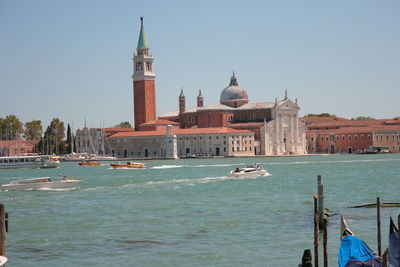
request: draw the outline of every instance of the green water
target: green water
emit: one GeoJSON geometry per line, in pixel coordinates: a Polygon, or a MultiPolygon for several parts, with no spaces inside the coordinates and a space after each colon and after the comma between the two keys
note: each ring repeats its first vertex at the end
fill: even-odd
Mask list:
{"type": "MultiPolygon", "coordinates": [[[[62,163],[60,169],[34,170],[0,170],[0,182],[5,183],[23,177],[57,176],[61,173],[81,179],[83,183],[79,189],[64,191],[1,192],[0,196],[9,214],[9,232],[7,236],[7,254],[10,266],[16,267],[41,266],[298,266],[304,249],[313,248],[313,195],[317,190],[316,175],[322,174],[325,186],[325,205],[334,213],[343,213],[354,233],[366,241],[371,248],[377,250],[376,235],[376,209],[350,209],[349,206],[375,202],[378,195],[383,202],[399,202],[400,154],[383,155],[309,156],[311,157],[202,159],[159,161],[145,161],[149,169],[135,170],[112,170],[109,165],[80,167],[75,163],[62,163]],[[254,179],[237,179],[225,177],[229,171],[237,166],[251,164],[255,161],[269,170],[270,175],[254,179]]],[[[339,215],[333,215],[330,219],[328,238],[330,266],[337,266],[337,256],[339,244],[339,215]]],[[[389,216],[398,216],[400,208],[382,208],[383,247],[387,247],[389,216]]]]}

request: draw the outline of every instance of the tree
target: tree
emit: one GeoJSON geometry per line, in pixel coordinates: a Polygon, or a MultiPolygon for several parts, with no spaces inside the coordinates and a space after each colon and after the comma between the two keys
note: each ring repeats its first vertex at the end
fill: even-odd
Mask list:
{"type": "Polygon", "coordinates": [[[132,128],[132,125],[127,121],[123,122],[122,122],[116,125],[114,125],[114,128],[132,128]]]}
{"type": "Polygon", "coordinates": [[[354,121],[355,120],[376,120],[374,118],[367,116],[358,116],[360,117],[352,118],[350,119],[354,121]]]}
{"type": "Polygon", "coordinates": [[[308,114],[304,116],[307,117],[331,117],[336,118],[337,116],[333,114],[325,113],[321,113],[319,114],[308,114]]]}
{"type": "Polygon", "coordinates": [[[44,151],[41,153],[45,152],[47,154],[54,154],[52,153],[58,154],[65,153],[65,141],[62,140],[65,138],[65,130],[64,123],[57,118],[53,118],[53,119],[50,124],[47,128],[45,132],[44,137],[41,142],[44,143],[39,145],[44,148],[44,151]]]}
{"type": "Polygon", "coordinates": [[[39,120],[33,120],[30,122],[26,122],[25,125],[25,138],[28,140],[40,140],[42,133],[42,128],[41,121],[39,120]]]}
{"type": "Polygon", "coordinates": [[[66,143],[67,149],[66,153],[69,154],[73,153],[72,152],[72,143],[71,145],[72,140],[72,136],[70,124],[68,124],[67,129],[67,136],[66,143]]]}
{"type": "Polygon", "coordinates": [[[20,137],[20,134],[23,133],[22,123],[19,119],[19,118],[14,115],[7,115],[4,120],[1,117],[0,124],[0,139],[7,140],[14,140],[18,138],[16,137],[20,137]]]}

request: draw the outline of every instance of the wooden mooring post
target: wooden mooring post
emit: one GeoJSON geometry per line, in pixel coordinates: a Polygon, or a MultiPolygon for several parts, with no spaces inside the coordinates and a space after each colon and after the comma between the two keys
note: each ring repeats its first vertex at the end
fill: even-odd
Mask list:
{"type": "Polygon", "coordinates": [[[319,232],[318,225],[318,202],[317,204],[318,198],[316,194],[313,195],[314,201],[314,261],[315,267],[318,267],[318,236],[319,232]]]}
{"type": "Polygon", "coordinates": [[[328,249],[327,245],[328,237],[328,222],[326,218],[324,218],[323,223],[323,230],[324,228],[323,237],[323,247],[324,263],[324,267],[328,267],[328,249]]]}
{"type": "Polygon", "coordinates": [[[5,243],[6,239],[6,217],[4,204],[0,203],[0,255],[2,256],[6,256],[6,247],[5,243]]]}
{"type": "Polygon", "coordinates": [[[305,249],[302,258],[302,263],[298,266],[301,267],[310,267],[314,266],[312,264],[312,257],[311,250],[309,249],[305,249]]]}
{"type": "Polygon", "coordinates": [[[324,187],[322,177],[323,176],[319,175],[317,176],[318,186],[318,217],[319,229],[321,230],[323,229],[324,211],[324,187]]]}
{"type": "Polygon", "coordinates": [[[380,204],[380,199],[381,198],[377,197],[377,236],[378,254],[380,256],[382,256],[381,241],[381,225],[380,212],[381,202],[380,204]]]}

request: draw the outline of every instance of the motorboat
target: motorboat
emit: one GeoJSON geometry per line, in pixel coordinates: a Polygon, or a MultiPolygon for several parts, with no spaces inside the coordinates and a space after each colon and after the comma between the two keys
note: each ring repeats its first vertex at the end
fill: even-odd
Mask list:
{"type": "Polygon", "coordinates": [[[256,164],[255,164],[251,166],[247,166],[246,168],[237,168],[231,171],[230,172],[228,175],[229,177],[240,178],[254,178],[265,175],[267,172],[267,170],[263,168],[256,164]]]}
{"type": "Polygon", "coordinates": [[[39,168],[58,168],[60,164],[60,158],[55,156],[48,156],[43,158],[43,165],[39,168]]]}
{"type": "Polygon", "coordinates": [[[74,178],[69,178],[66,176],[60,175],[58,179],[54,181],[49,177],[30,178],[19,180],[13,181],[10,183],[1,185],[1,191],[23,191],[27,190],[50,189],[66,189],[78,187],[81,181],[74,178]]]}
{"type": "Polygon", "coordinates": [[[94,161],[87,160],[83,161],[77,164],[80,166],[97,166],[101,165],[101,162],[95,161],[94,161]]]}
{"type": "Polygon", "coordinates": [[[114,169],[129,168],[145,168],[145,165],[143,163],[135,162],[127,162],[125,163],[114,163],[110,164],[114,169]]]}

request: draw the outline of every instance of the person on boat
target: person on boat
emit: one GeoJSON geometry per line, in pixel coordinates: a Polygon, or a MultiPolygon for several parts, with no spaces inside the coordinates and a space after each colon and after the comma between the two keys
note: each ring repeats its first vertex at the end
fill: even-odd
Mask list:
{"type": "Polygon", "coordinates": [[[237,167],[235,170],[236,173],[240,172],[239,168],[237,167]]]}

